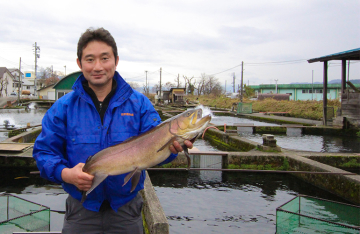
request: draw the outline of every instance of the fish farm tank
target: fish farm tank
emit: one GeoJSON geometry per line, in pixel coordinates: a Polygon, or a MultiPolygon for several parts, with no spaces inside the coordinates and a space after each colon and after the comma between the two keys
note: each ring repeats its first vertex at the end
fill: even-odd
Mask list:
{"type": "Polygon", "coordinates": [[[276,209],[276,234],[295,233],[346,233],[350,234],[355,233],[360,233],[360,207],[343,203],[340,203],[304,195],[300,195],[276,209]]]}
{"type": "Polygon", "coordinates": [[[46,206],[32,202],[10,194],[4,193],[0,195],[0,233],[4,234],[23,231],[30,232],[43,232],[50,231],[50,208],[46,206]]]}

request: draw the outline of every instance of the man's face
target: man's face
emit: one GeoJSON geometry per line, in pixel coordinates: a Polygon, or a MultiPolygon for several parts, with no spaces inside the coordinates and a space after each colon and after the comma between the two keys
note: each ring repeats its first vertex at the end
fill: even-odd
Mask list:
{"type": "Polygon", "coordinates": [[[90,41],[87,45],[83,50],[81,61],[81,64],[78,58],[77,63],[79,67],[83,73],[91,88],[98,88],[111,86],[113,77],[119,60],[119,56],[115,59],[112,48],[105,43],[100,41],[90,41]]]}

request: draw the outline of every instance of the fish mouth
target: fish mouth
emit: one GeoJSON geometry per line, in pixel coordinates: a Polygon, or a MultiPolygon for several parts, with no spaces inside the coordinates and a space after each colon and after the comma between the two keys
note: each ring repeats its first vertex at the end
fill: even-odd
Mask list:
{"type": "Polygon", "coordinates": [[[202,118],[201,119],[197,119],[196,123],[194,124],[193,124],[195,128],[201,128],[203,126],[208,124],[211,120],[211,115],[207,115],[202,118]]]}

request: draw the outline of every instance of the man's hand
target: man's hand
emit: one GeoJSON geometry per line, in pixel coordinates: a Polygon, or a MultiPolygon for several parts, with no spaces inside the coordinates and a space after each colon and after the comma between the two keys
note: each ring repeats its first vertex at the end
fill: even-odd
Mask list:
{"type": "Polygon", "coordinates": [[[84,191],[88,191],[91,187],[94,176],[84,172],[82,170],[85,164],[84,163],[80,163],[75,166],[76,167],[70,168],[64,168],[61,173],[61,176],[64,182],[72,184],[76,186],[79,190],[84,191]]]}
{"type": "MultiPolygon", "coordinates": [[[[175,154],[176,154],[183,151],[183,149],[180,144],[176,141],[174,141],[172,145],[170,147],[170,151],[175,154]]],[[[188,141],[190,140],[185,140],[184,143],[186,146],[186,147],[190,149],[194,147],[193,146],[192,142],[188,141]]]]}

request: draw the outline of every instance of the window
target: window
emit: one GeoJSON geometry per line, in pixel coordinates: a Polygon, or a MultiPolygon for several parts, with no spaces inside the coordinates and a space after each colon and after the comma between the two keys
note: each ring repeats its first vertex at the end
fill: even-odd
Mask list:
{"type": "Polygon", "coordinates": [[[301,91],[303,92],[301,93],[309,93],[309,90],[305,89],[301,91]]]}
{"type": "Polygon", "coordinates": [[[66,94],[70,92],[58,92],[58,99],[59,99],[66,94]]]}
{"type": "Polygon", "coordinates": [[[321,89],[317,89],[313,92],[316,93],[323,93],[323,90],[321,89]]]}
{"type": "Polygon", "coordinates": [[[292,96],[292,93],[285,93],[288,94],[291,96],[292,96]]]}

